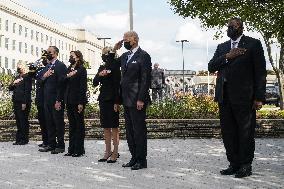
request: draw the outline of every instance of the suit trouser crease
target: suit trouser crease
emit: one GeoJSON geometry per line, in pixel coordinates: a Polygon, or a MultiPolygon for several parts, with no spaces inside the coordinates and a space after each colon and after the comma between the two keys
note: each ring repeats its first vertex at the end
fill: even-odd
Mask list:
{"type": "Polygon", "coordinates": [[[126,134],[128,146],[133,159],[134,158],[137,160],[143,161],[146,159],[147,153],[147,131],[145,119],[146,117],[146,109],[144,108],[141,110],[137,110],[137,108],[135,107],[124,107],[125,113],[126,134]]]}
{"type": "Polygon", "coordinates": [[[38,114],[38,119],[40,126],[41,130],[42,140],[44,145],[48,145],[48,136],[46,124],[45,117],[45,113],[44,106],[40,105],[37,106],[38,114]]]}
{"type": "Polygon", "coordinates": [[[63,149],[65,148],[64,137],[65,128],[64,117],[64,106],[58,111],[54,108],[54,104],[45,104],[45,114],[46,122],[48,133],[48,142],[50,147],[53,148],[59,148],[63,149]]]}
{"type": "Polygon", "coordinates": [[[30,110],[30,104],[26,104],[26,109],[24,110],[22,110],[22,103],[14,102],[13,104],[14,108],[14,112],[16,120],[17,129],[16,136],[16,142],[25,142],[25,143],[29,142],[29,123],[28,118],[30,110]]]}
{"type": "Polygon", "coordinates": [[[84,114],[84,110],[80,113],[78,113],[78,106],[76,105],[72,105],[68,104],[67,107],[67,114],[69,122],[69,143],[68,152],[78,154],[85,153],[84,145],[85,131],[84,114]]]}
{"type": "Polygon", "coordinates": [[[254,158],[255,142],[254,138],[256,121],[256,112],[252,108],[252,103],[242,104],[234,104],[230,103],[229,98],[225,97],[223,103],[219,103],[220,119],[221,129],[223,141],[226,151],[227,158],[231,165],[235,166],[239,166],[249,164],[251,164],[254,158]]]}

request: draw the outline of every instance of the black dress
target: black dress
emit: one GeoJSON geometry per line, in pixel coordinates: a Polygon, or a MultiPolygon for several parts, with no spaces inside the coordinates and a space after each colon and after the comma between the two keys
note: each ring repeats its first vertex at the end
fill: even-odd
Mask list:
{"type": "Polygon", "coordinates": [[[111,61],[113,62],[108,62],[103,65],[100,66],[96,75],[93,80],[93,86],[95,87],[99,85],[100,85],[100,93],[98,98],[100,110],[100,117],[101,127],[104,128],[118,128],[119,124],[119,113],[114,111],[114,104],[120,103],[119,102],[119,95],[120,81],[121,75],[120,70],[120,66],[116,60],[111,61]],[[99,73],[104,69],[112,71],[108,74],[109,75],[103,77],[99,76],[99,73]]]}

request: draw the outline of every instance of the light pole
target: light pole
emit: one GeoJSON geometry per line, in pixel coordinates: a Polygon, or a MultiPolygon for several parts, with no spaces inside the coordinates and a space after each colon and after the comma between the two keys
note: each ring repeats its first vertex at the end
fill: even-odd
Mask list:
{"type": "Polygon", "coordinates": [[[184,51],[183,50],[184,46],[184,42],[190,42],[187,40],[180,40],[175,42],[180,42],[182,45],[182,61],[183,67],[182,71],[183,79],[183,93],[185,93],[185,89],[184,85],[185,81],[184,76],[184,51]]]}
{"type": "Polygon", "coordinates": [[[99,37],[96,39],[101,40],[103,40],[104,42],[104,46],[105,48],[105,40],[110,39],[112,38],[106,37],[99,37]]]}
{"type": "Polygon", "coordinates": [[[131,0],[129,0],[129,11],[130,25],[130,31],[133,31],[133,1],[131,0]]]}

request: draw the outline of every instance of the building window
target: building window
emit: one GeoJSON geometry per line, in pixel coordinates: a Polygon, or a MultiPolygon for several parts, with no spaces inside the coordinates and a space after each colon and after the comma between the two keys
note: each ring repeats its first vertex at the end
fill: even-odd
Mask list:
{"type": "Polygon", "coordinates": [[[36,54],[37,58],[39,55],[39,49],[40,48],[36,47],[36,54]]]}
{"type": "Polygon", "coordinates": [[[41,34],[41,42],[42,44],[44,40],[44,36],[42,32],[41,34]]]}
{"type": "Polygon", "coordinates": [[[46,45],[48,43],[48,39],[49,39],[47,34],[46,37],[46,45]]]}
{"type": "Polygon", "coordinates": [[[0,47],[2,47],[2,36],[4,35],[0,35],[0,47]]]}
{"type": "Polygon", "coordinates": [[[15,50],[16,48],[16,40],[13,40],[12,43],[12,50],[15,50]]]}
{"type": "Polygon", "coordinates": [[[40,40],[39,39],[39,32],[36,32],[36,41],[40,40]]]}
{"type": "Polygon", "coordinates": [[[9,25],[9,21],[7,19],[5,22],[5,29],[8,33],[9,25]]]}
{"type": "Polygon", "coordinates": [[[50,38],[50,46],[52,46],[52,40],[53,40],[51,36],[50,38]]]}
{"type": "Polygon", "coordinates": [[[19,51],[21,54],[22,50],[22,42],[19,42],[19,51]]]}
{"type": "Polygon", "coordinates": [[[0,30],[2,30],[2,18],[0,18],[0,30]]]}
{"type": "Polygon", "coordinates": [[[16,31],[16,23],[13,23],[13,33],[17,32],[16,31]]]}
{"type": "Polygon", "coordinates": [[[28,51],[28,47],[26,42],[25,44],[25,52],[27,55],[28,51]]]}
{"type": "Polygon", "coordinates": [[[5,57],[5,68],[8,68],[8,59],[9,58],[5,57]]]}
{"type": "Polygon", "coordinates": [[[31,54],[34,55],[34,47],[35,46],[31,45],[31,54]]]}
{"type": "Polygon", "coordinates": [[[2,56],[0,56],[0,68],[2,68],[2,56]]]}
{"type": "Polygon", "coordinates": [[[28,28],[25,27],[25,37],[29,36],[28,35],[28,28]]]}
{"type": "Polygon", "coordinates": [[[34,32],[35,31],[31,30],[31,40],[33,40],[34,36],[34,32]]]}
{"type": "Polygon", "coordinates": [[[5,38],[5,47],[8,51],[9,47],[9,38],[5,38]]]}
{"type": "Polygon", "coordinates": [[[15,67],[15,61],[16,63],[15,59],[12,59],[12,69],[15,69],[16,65],[15,67]]]}
{"type": "Polygon", "coordinates": [[[22,35],[22,27],[23,26],[19,25],[19,35],[22,35]]]}

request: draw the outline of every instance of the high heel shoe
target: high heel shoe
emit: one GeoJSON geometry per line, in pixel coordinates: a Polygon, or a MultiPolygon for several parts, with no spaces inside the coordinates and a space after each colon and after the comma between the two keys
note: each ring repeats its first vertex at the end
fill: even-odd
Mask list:
{"type": "MultiPolygon", "coordinates": [[[[116,159],[112,159],[112,156],[108,161],[107,159],[107,163],[113,163],[117,162],[117,158],[119,157],[119,153],[118,152],[115,158],[116,159]]],[[[113,152],[113,154],[114,154],[114,153],[113,152]]]]}
{"type": "Polygon", "coordinates": [[[99,162],[106,162],[108,159],[112,154],[111,152],[107,158],[102,158],[97,161],[99,162]]]}

